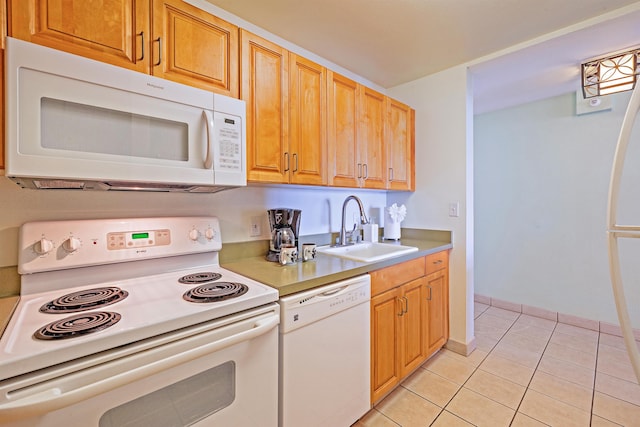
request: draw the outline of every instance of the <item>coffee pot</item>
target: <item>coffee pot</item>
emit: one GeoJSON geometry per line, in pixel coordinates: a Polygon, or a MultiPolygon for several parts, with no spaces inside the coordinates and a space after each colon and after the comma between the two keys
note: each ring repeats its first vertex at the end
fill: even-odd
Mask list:
{"type": "Polygon", "coordinates": [[[271,231],[270,248],[266,258],[270,261],[279,262],[280,248],[288,246],[298,246],[298,239],[301,211],[296,209],[282,208],[272,209],[267,210],[271,231]]]}

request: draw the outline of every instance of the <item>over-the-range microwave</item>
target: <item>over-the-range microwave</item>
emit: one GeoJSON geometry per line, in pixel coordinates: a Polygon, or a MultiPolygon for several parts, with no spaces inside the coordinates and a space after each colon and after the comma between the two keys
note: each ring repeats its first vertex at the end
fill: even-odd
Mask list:
{"type": "Polygon", "coordinates": [[[243,101],[12,38],[7,38],[6,53],[6,175],[23,187],[42,189],[125,190],[212,192],[231,187],[246,185],[246,105],[243,101]]]}

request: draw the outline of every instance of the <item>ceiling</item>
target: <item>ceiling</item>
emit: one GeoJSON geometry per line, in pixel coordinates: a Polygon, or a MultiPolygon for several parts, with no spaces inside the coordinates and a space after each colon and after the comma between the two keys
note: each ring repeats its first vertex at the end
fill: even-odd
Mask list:
{"type": "Polygon", "coordinates": [[[537,94],[552,95],[560,90],[578,90],[579,63],[583,60],[640,44],[640,1],[634,0],[307,0],[207,0],[208,2],[357,74],[381,87],[388,88],[461,64],[470,63],[474,79],[474,103],[476,112],[488,111],[529,100],[537,94]],[[492,60],[473,63],[479,58],[493,56],[492,60]],[[516,51],[512,46],[527,46],[516,51]],[[495,55],[511,49],[507,55],[495,55]]]}

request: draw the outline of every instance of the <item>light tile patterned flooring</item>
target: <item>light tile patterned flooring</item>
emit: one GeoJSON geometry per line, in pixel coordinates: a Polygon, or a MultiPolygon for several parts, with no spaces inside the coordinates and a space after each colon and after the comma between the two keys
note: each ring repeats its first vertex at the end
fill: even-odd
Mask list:
{"type": "Polygon", "coordinates": [[[624,426],[640,426],[640,388],[631,366],[622,338],[594,331],[476,303],[475,308],[475,332],[477,348],[468,358],[444,349],[435,355],[354,425],[354,427],[469,426],[527,426],[591,426],[595,427],[624,426]]]}

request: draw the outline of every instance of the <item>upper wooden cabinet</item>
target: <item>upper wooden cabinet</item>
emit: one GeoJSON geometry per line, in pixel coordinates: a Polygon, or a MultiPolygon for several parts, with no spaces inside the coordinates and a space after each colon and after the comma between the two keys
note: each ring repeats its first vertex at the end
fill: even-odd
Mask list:
{"type": "Polygon", "coordinates": [[[414,125],[414,111],[407,106],[338,74],[328,71],[328,179],[329,185],[344,187],[360,187],[376,189],[415,190],[414,153],[415,148],[414,125]]]}
{"type": "Polygon", "coordinates": [[[143,72],[149,73],[150,9],[150,0],[113,0],[105,2],[57,0],[8,0],[9,14],[9,35],[13,37],[109,63],[143,72]]]}
{"type": "Polygon", "coordinates": [[[359,187],[362,175],[361,165],[358,169],[358,134],[359,112],[359,85],[353,81],[329,70],[327,74],[328,100],[328,181],[330,185],[344,187],[359,187]]]}
{"type": "Polygon", "coordinates": [[[241,58],[241,84],[240,97],[247,103],[247,162],[248,180],[261,182],[284,183],[288,182],[288,172],[292,161],[288,154],[288,128],[289,111],[288,88],[289,57],[288,50],[244,30],[240,30],[241,58]]]}
{"type": "Polygon", "coordinates": [[[301,184],[327,185],[327,179],[327,136],[326,87],[326,68],[290,52],[290,67],[289,71],[290,81],[290,119],[289,148],[291,157],[290,174],[290,183],[301,184]]]}
{"type": "Polygon", "coordinates": [[[279,46],[241,29],[241,96],[247,103],[247,138],[248,180],[262,182],[326,185],[326,69],[311,61],[291,53],[279,46]]]}
{"type": "Polygon", "coordinates": [[[151,48],[152,58],[152,74],[157,76],[220,93],[237,98],[239,94],[238,77],[238,27],[186,3],[181,0],[153,0],[151,48]]]}
{"type": "Polygon", "coordinates": [[[386,188],[385,170],[386,166],[385,137],[385,119],[386,113],[385,96],[336,73],[328,71],[328,149],[329,185],[345,187],[386,188]]]}
{"type": "Polygon", "coordinates": [[[180,0],[114,0],[98,2],[79,0],[8,0],[10,18],[9,35],[21,39],[115,65],[154,75],[231,96],[238,97],[238,28],[218,18],[180,0]]]}
{"type": "Polygon", "coordinates": [[[360,131],[358,136],[359,158],[358,164],[361,164],[362,172],[362,186],[366,188],[384,189],[387,188],[386,176],[386,156],[385,133],[386,107],[386,97],[383,95],[371,89],[361,85],[360,88],[360,100],[361,106],[360,113],[360,131]]]}
{"type": "Polygon", "coordinates": [[[386,135],[387,161],[387,188],[394,190],[415,191],[415,111],[406,105],[388,97],[386,98],[387,106],[386,135]]]}

